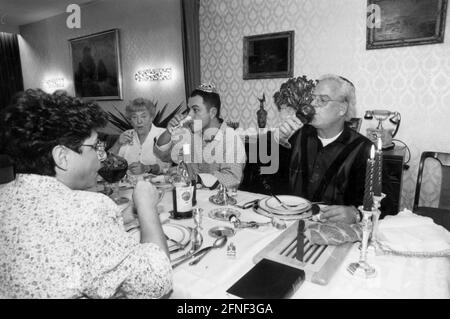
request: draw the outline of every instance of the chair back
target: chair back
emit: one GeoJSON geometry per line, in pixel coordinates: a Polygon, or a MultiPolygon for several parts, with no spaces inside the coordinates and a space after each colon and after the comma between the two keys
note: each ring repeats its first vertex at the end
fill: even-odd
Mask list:
{"type": "Polygon", "coordinates": [[[413,208],[414,213],[432,218],[435,223],[444,227],[450,231],[450,153],[434,152],[423,152],[420,161],[413,208]]]}
{"type": "Polygon", "coordinates": [[[4,155],[0,154],[0,184],[5,184],[10,182],[15,179],[15,174],[14,167],[11,160],[10,159],[7,155],[4,155]]]}
{"type": "Polygon", "coordinates": [[[420,206],[450,209],[450,153],[436,152],[431,152],[427,151],[422,153],[420,161],[414,201],[413,210],[420,206]]]}

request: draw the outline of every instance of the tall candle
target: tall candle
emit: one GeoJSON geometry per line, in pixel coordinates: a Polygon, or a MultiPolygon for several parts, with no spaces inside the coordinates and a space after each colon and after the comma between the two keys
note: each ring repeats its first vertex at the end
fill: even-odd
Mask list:
{"type": "Polygon", "coordinates": [[[375,159],[374,188],[374,195],[377,196],[381,196],[382,190],[382,163],[383,159],[382,150],[382,141],[380,137],[378,137],[377,144],[377,150],[375,155],[375,159]]]}
{"type": "Polygon", "coordinates": [[[373,185],[374,173],[374,169],[375,159],[374,161],[375,153],[375,149],[373,145],[370,153],[370,157],[367,161],[366,169],[365,184],[364,192],[363,205],[363,210],[368,211],[372,211],[373,207],[373,185]]]}

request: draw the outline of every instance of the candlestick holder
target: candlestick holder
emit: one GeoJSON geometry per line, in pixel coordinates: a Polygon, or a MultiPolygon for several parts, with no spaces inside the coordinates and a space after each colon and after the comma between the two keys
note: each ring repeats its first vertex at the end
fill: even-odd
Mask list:
{"type": "Polygon", "coordinates": [[[363,234],[362,237],[360,254],[360,258],[358,262],[351,263],[347,268],[350,274],[359,277],[368,279],[369,278],[373,278],[377,276],[376,269],[370,265],[367,261],[367,251],[369,238],[372,231],[372,227],[371,218],[373,214],[373,211],[369,211],[363,210],[362,207],[358,208],[362,211],[363,215],[362,226],[362,230],[363,234]]]}
{"type": "Polygon", "coordinates": [[[374,194],[374,207],[372,219],[372,232],[369,241],[369,245],[368,247],[369,251],[375,250],[373,251],[375,251],[379,248],[378,245],[378,233],[379,219],[381,212],[379,208],[380,208],[381,204],[381,200],[387,196],[383,193],[382,192],[380,196],[375,196],[374,194]]]}

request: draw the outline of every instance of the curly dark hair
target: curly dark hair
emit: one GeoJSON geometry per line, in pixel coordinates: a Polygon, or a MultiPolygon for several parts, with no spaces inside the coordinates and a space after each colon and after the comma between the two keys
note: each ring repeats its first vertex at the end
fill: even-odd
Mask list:
{"type": "Polygon", "coordinates": [[[64,94],[48,94],[39,89],[33,90],[29,89],[16,96],[12,104],[2,111],[0,117],[0,135],[2,142],[0,152],[10,156],[15,166],[16,173],[33,174],[55,176],[55,164],[52,154],[53,148],[58,145],[63,145],[81,154],[81,146],[85,140],[91,136],[92,131],[104,127],[108,122],[106,113],[94,102],[84,102],[80,99],[64,94]]]}

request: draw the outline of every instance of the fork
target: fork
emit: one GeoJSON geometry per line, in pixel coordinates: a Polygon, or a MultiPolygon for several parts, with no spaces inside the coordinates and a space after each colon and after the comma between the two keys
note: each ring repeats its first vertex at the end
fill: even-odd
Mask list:
{"type": "Polygon", "coordinates": [[[178,248],[184,247],[182,245],[182,244],[175,240],[169,237],[165,234],[163,235],[165,235],[165,239],[170,242],[171,242],[178,248]]]}

